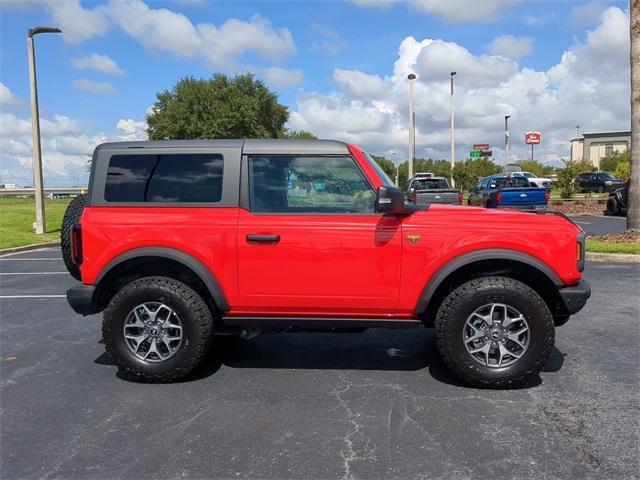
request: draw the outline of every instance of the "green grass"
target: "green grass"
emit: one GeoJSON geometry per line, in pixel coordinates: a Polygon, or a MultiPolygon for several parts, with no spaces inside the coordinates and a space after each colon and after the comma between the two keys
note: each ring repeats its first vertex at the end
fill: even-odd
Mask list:
{"type": "Polygon", "coordinates": [[[632,242],[619,243],[607,242],[594,239],[586,239],[586,252],[611,253],[634,254],[640,254],[640,243],[630,243],[632,242]]]}
{"type": "Polygon", "coordinates": [[[33,198],[0,198],[0,249],[48,242],[59,240],[62,218],[70,199],[45,200],[46,235],[35,235],[32,224],[35,220],[35,202],[33,198]]]}

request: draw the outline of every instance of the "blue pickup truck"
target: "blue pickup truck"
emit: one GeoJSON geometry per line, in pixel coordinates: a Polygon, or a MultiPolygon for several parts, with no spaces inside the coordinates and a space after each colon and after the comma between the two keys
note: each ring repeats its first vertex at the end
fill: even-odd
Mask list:
{"type": "Polygon", "coordinates": [[[523,177],[515,177],[500,175],[494,175],[480,179],[479,183],[469,192],[468,204],[490,208],[515,208],[523,210],[546,210],[549,197],[548,191],[544,188],[530,187],[527,179],[523,177]]]}

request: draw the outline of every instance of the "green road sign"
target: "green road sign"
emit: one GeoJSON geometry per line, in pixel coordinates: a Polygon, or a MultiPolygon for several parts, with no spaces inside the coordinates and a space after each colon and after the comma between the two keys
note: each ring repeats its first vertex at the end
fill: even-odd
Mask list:
{"type": "Polygon", "coordinates": [[[471,151],[470,152],[470,158],[478,158],[482,156],[482,152],[479,150],[473,150],[471,151]]]}

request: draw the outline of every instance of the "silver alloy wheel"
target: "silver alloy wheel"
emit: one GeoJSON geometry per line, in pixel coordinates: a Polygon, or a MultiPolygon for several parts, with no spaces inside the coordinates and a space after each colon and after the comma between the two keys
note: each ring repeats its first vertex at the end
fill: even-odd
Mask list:
{"type": "Polygon", "coordinates": [[[123,330],[125,342],[132,353],[142,360],[156,363],[166,360],[174,355],[180,347],[182,339],[182,325],[176,312],[166,305],[158,302],[147,302],[137,306],[129,312],[125,320],[123,330]]]}
{"type": "Polygon", "coordinates": [[[478,308],[468,317],[463,330],[463,341],[467,351],[473,359],[484,366],[495,368],[510,366],[519,360],[524,354],[529,346],[530,332],[528,324],[524,316],[517,310],[511,306],[505,304],[491,303],[478,308]]]}

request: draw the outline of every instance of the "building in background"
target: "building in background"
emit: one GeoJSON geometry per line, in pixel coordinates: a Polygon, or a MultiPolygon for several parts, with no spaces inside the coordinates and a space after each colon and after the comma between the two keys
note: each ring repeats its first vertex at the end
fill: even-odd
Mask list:
{"type": "Polygon", "coordinates": [[[572,139],[570,145],[570,157],[571,161],[575,161],[585,159],[591,162],[592,165],[599,169],[601,157],[602,158],[616,152],[624,152],[629,148],[631,141],[631,131],[622,131],[619,132],[586,133],[572,139]]]}

